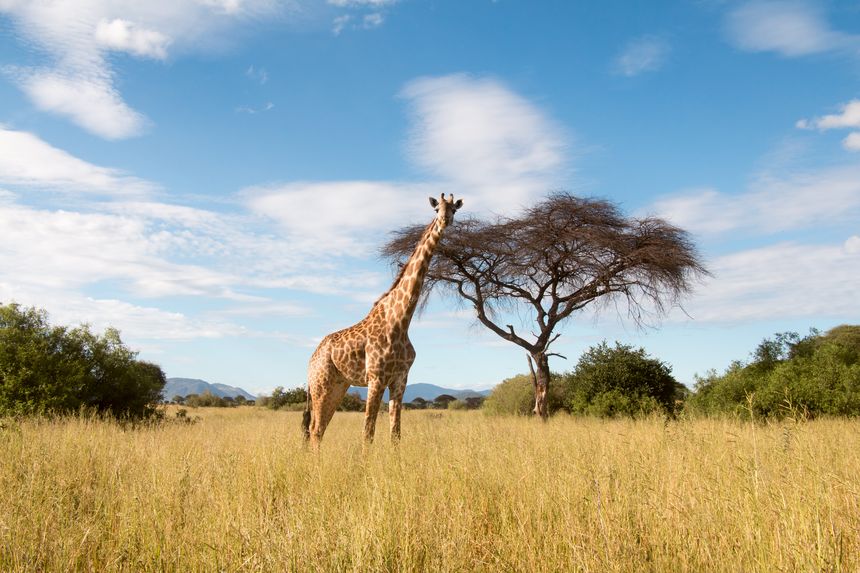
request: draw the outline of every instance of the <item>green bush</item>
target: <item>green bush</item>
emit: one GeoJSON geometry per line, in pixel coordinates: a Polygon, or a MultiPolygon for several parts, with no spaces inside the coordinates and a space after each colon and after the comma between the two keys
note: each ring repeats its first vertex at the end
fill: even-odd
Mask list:
{"type": "Polygon", "coordinates": [[[467,403],[462,400],[456,399],[447,403],[447,410],[465,410],[469,409],[467,403]]]}
{"type": "Polygon", "coordinates": [[[231,397],[220,397],[213,394],[209,391],[207,391],[202,394],[191,394],[185,397],[184,404],[193,408],[200,407],[235,407],[239,404],[231,397]]]}
{"type": "Polygon", "coordinates": [[[749,364],[734,362],[722,376],[713,371],[697,381],[695,394],[690,401],[691,411],[709,414],[729,413],[760,418],[779,418],[787,416],[815,417],[820,415],[853,416],[860,414],[860,326],[842,325],[822,335],[814,330],[806,337],[802,338],[795,333],[781,333],[759,344],[749,364]]]}
{"type": "Polygon", "coordinates": [[[256,402],[261,406],[276,410],[283,409],[290,411],[303,410],[307,402],[307,391],[303,388],[297,388],[287,391],[281,386],[277,386],[270,397],[262,397],[256,402]]]}
{"type": "Polygon", "coordinates": [[[0,413],[73,413],[83,410],[105,413],[119,417],[138,418],[153,414],[167,379],[158,365],[136,360],[137,355],[123,344],[118,331],[109,327],[103,335],[94,334],[87,325],[74,328],[49,325],[46,311],[10,304],[0,306],[0,413]]]}
{"type": "Polygon", "coordinates": [[[634,417],[659,412],[670,414],[674,412],[676,401],[682,399],[685,388],[672,377],[670,367],[664,363],[648,356],[644,350],[617,343],[612,348],[604,341],[599,345],[591,348],[582,355],[574,370],[562,376],[560,382],[564,390],[567,405],[571,413],[605,417],[626,416],[634,417]]]}
{"type": "MultiPolygon", "coordinates": [[[[488,414],[501,415],[528,415],[532,413],[535,401],[534,388],[531,376],[527,374],[521,374],[505,380],[495,387],[487,398],[483,401],[482,410],[488,414]]],[[[551,414],[563,408],[564,402],[563,390],[558,384],[558,377],[554,374],[551,378],[548,400],[548,409],[551,414]]]]}

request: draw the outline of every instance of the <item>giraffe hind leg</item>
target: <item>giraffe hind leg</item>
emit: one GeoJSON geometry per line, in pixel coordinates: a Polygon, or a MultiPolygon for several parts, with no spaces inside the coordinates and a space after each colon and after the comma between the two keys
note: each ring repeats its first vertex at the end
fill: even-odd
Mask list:
{"type": "Polygon", "coordinates": [[[318,448],[320,442],[331,419],[349,387],[349,383],[337,370],[333,363],[327,361],[322,367],[312,371],[309,385],[311,393],[310,399],[311,405],[308,435],[310,442],[314,448],[318,448]]]}

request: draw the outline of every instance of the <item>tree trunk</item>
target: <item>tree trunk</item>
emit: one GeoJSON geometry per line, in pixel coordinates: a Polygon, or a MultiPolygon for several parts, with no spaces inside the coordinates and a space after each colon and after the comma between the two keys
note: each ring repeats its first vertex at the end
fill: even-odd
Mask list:
{"type": "Polygon", "coordinates": [[[531,372],[535,395],[535,403],[533,413],[546,421],[549,415],[548,408],[548,397],[550,382],[550,372],[548,364],[548,358],[544,352],[538,352],[528,356],[529,365],[531,372]]]}

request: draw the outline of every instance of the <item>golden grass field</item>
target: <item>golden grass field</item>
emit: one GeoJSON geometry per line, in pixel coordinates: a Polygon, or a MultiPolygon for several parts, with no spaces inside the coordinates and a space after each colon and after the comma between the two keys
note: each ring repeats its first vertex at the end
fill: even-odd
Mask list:
{"type": "Polygon", "coordinates": [[[0,571],[682,571],[860,571],[860,422],[839,420],[757,425],[727,420],[664,421],[605,421],[557,416],[545,424],[533,419],[490,417],[477,412],[404,412],[401,446],[389,445],[386,419],[381,415],[377,442],[363,451],[360,414],[337,413],[318,455],[302,451],[299,414],[245,407],[189,411],[202,419],[194,425],[169,424],[133,430],[102,420],[2,421],[0,441],[0,571]]]}

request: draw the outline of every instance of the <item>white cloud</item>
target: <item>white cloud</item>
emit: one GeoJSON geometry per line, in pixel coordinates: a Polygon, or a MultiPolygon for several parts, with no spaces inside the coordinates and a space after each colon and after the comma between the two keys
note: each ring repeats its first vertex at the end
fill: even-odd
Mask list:
{"type": "Polygon", "coordinates": [[[113,68],[106,57],[109,52],[118,50],[134,56],[162,60],[168,57],[168,50],[175,46],[196,49],[217,42],[228,30],[250,18],[283,10],[287,3],[274,0],[150,0],[144,2],[133,0],[42,0],[38,2],[6,0],[0,4],[0,12],[9,15],[19,36],[47,56],[47,61],[38,69],[6,69],[7,76],[17,83],[39,109],[67,118],[84,129],[107,139],[120,139],[140,135],[147,125],[144,116],[127,105],[115,85],[113,68]]]}
{"type": "Polygon", "coordinates": [[[712,189],[700,189],[657,200],[652,207],[657,213],[684,228],[697,233],[714,234],[740,230],[762,234],[795,229],[803,229],[822,224],[832,225],[836,223],[854,220],[860,215],[860,166],[850,166],[794,176],[782,179],[766,176],[755,182],[747,192],[733,195],[725,194],[712,189]]]}
{"type": "MultiPolygon", "coordinates": [[[[802,119],[796,123],[796,127],[800,129],[816,129],[821,131],[825,131],[833,129],[845,129],[860,128],[860,100],[854,99],[845,104],[840,107],[840,112],[836,114],[829,114],[821,117],[817,117],[810,120],[802,119]]],[[[843,139],[842,144],[845,149],[851,151],[860,151],[860,132],[853,132],[843,139]]]]}
{"type": "Polygon", "coordinates": [[[40,110],[66,116],[81,127],[108,140],[122,139],[141,134],[144,130],[147,122],[144,116],[130,108],[122,99],[108,78],[88,77],[78,74],[70,74],[39,71],[37,72],[20,74],[20,84],[23,90],[40,110]]]}
{"type": "Polygon", "coordinates": [[[400,0],[327,0],[328,4],[339,7],[346,8],[369,7],[381,7],[395,4],[400,0]]]}
{"type": "Polygon", "coordinates": [[[845,149],[851,151],[860,151],[860,132],[853,132],[844,138],[842,144],[845,149]]]}
{"type": "Polygon", "coordinates": [[[832,29],[816,5],[802,1],[765,0],[749,2],[734,10],[729,14],[726,23],[728,35],[733,44],[742,50],[754,52],[772,51],[787,57],[794,57],[843,50],[858,46],[858,36],[846,34],[832,29]]]}
{"type": "Polygon", "coordinates": [[[264,86],[268,81],[269,78],[267,70],[264,68],[256,68],[252,64],[245,72],[246,77],[264,86]]]}
{"type": "Polygon", "coordinates": [[[471,209],[501,212],[516,210],[549,189],[566,162],[568,149],[560,129],[535,106],[496,80],[475,78],[465,75],[421,78],[408,83],[400,94],[410,102],[413,125],[410,136],[409,149],[411,160],[445,182],[468,190],[466,199],[471,209]]]}
{"type": "Polygon", "coordinates": [[[43,188],[67,192],[83,192],[116,195],[140,195],[148,193],[155,189],[155,185],[126,175],[118,170],[93,165],[50,145],[31,133],[7,129],[0,125],[0,183],[43,188]]]}
{"type": "MultiPolygon", "coordinates": [[[[710,263],[709,268],[714,275],[685,306],[686,311],[698,322],[747,322],[759,320],[818,317],[844,318],[860,315],[860,300],[856,295],[856,286],[860,280],[860,248],[853,249],[860,241],[855,235],[843,245],[816,245],[778,244],[720,257],[710,263]]],[[[684,321],[685,317],[676,316],[675,319],[684,321]]]]}
{"type": "Polygon", "coordinates": [[[109,21],[103,18],[97,25],[95,35],[96,40],[99,45],[112,50],[127,52],[140,57],[147,57],[162,60],[167,58],[167,50],[170,40],[167,36],[157,31],[139,28],[132,22],[118,18],[109,21]]]}
{"type": "Polygon", "coordinates": [[[363,17],[363,27],[366,29],[370,29],[378,27],[384,22],[384,16],[380,13],[373,13],[367,14],[363,17]]]}
{"type": "Polygon", "coordinates": [[[856,254],[860,253],[860,236],[854,235],[845,241],[843,247],[847,254],[856,254]]]}
{"type": "Polygon", "coordinates": [[[350,254],[356,256],[367,255],[376,237],[371,236],[420,220],[423,215],[429,222],[433,214],[425,196],[440,194],[431,185],[400,185],[391,183],[367,181],[346,181],[339,182],[296,183],[250,188],[243,192],[248,208],[254,213],[277,221],[299,249],[329,254],[350,254]]]}
{"type": "Polygon", "coordinates": [[[860,128],[860,100],[855,99],[841,106],[839,114],[831,114],[809,120],[803,119],[797,122],[796,127],[803,129],[812,129],[825,130],[845,128],[860,128]]]}
{"type": "Polygon", "coordinates": [[[630,42],[615,60],[613,66],[615,72],[630,77],[646,72],[655,71],[662,67],[670,51],[670,45],[664,39],[652,36],[646,36],[630,42]]]}
{"type": "Polygon", "coordinates": [[[333,21],[332,33],[336,36],[340,34],[349,22],[351,19],[351,15],[342,15],[334,18],[333,21]]]}

